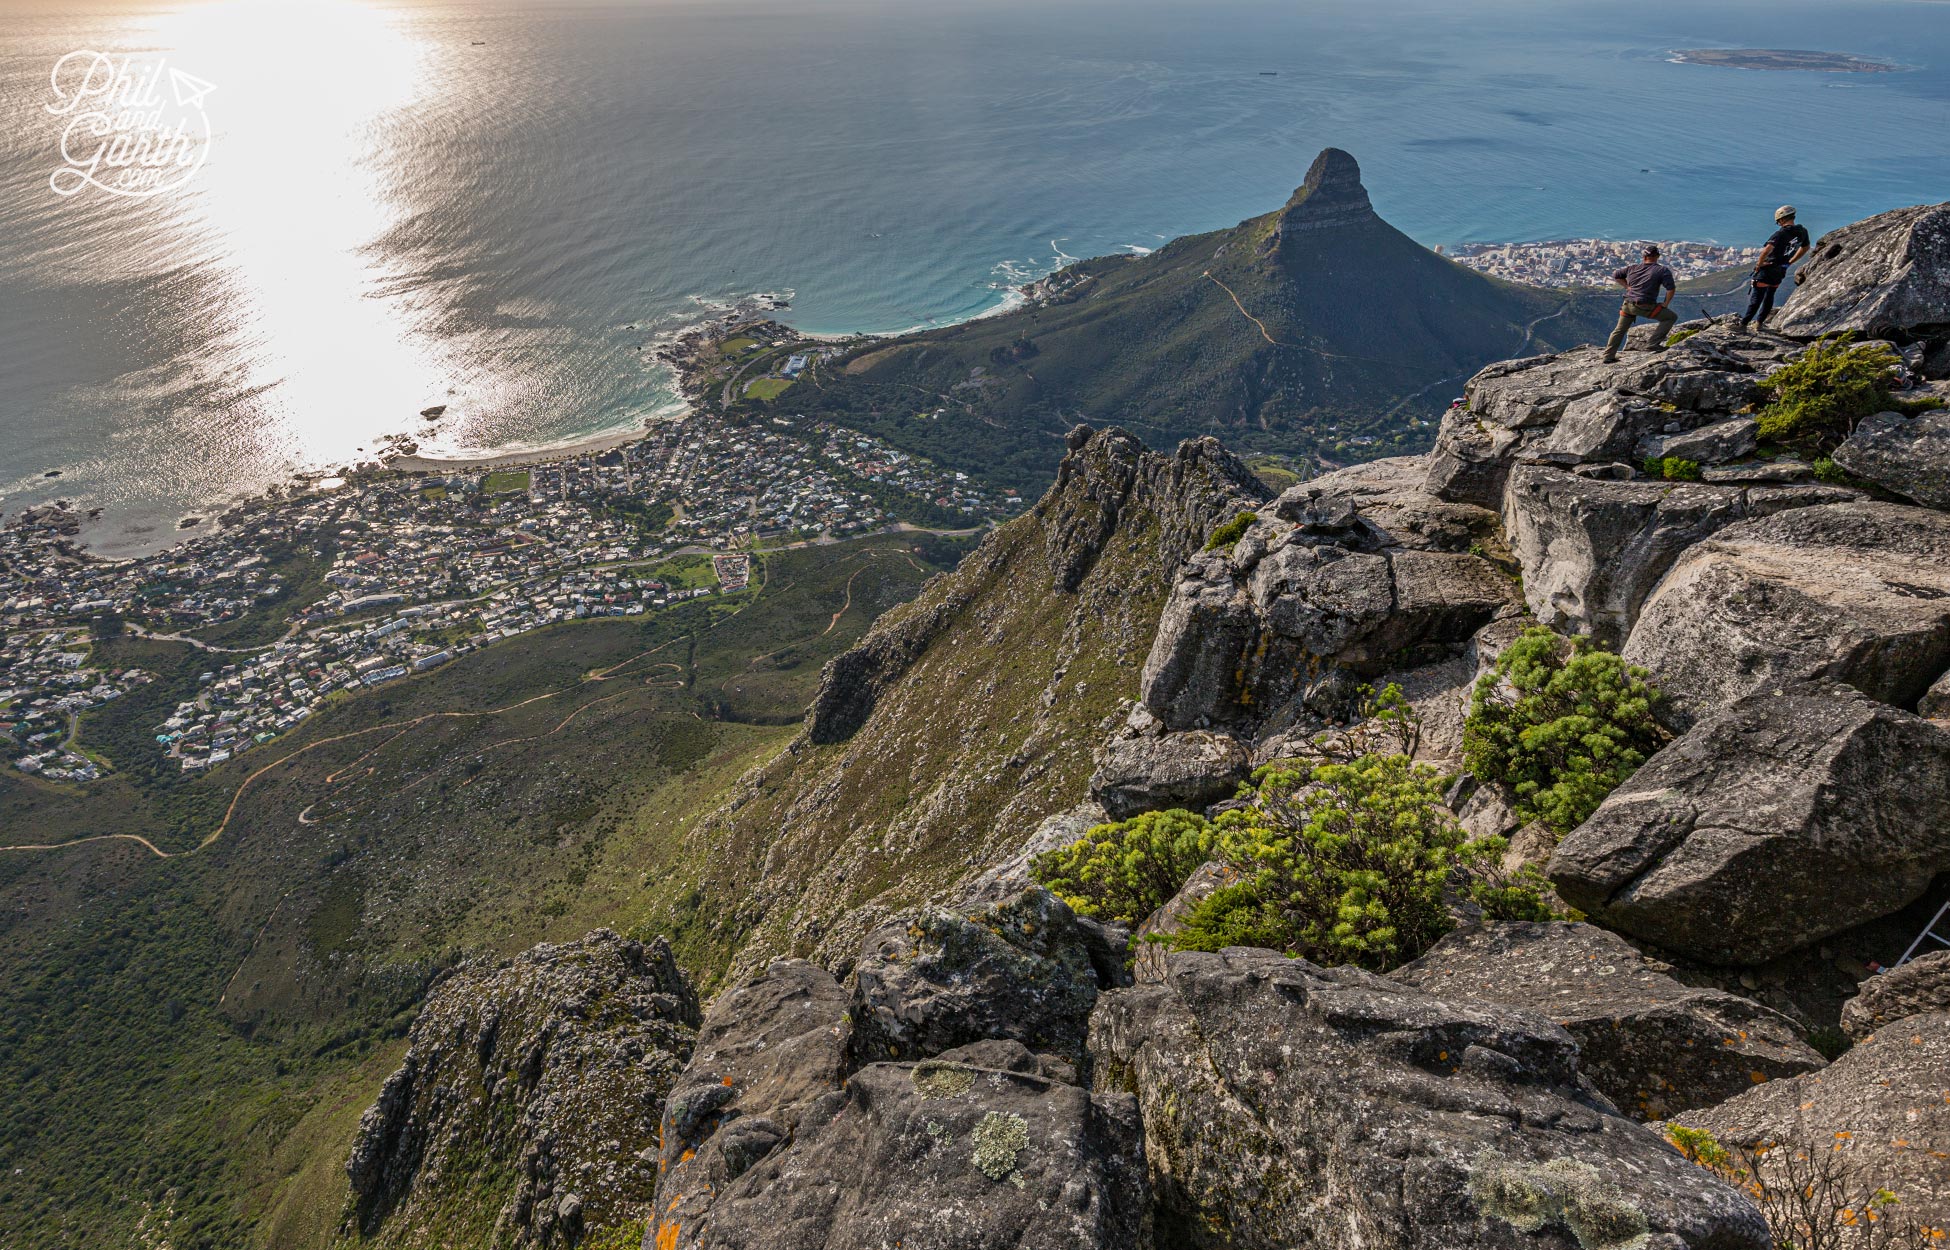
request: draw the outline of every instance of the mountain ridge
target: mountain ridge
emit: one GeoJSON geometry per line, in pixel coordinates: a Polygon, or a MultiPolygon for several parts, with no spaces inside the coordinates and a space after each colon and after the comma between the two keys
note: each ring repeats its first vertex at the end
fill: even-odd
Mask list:
{"type": "Polygon", "coordinates": [[[864,344],[761,408],[822,417],[885,437],[898,446],[1015,488],[1040,491],[1060,455],[1063,436],[1077,422],[1122,425],[1158,446],[1205,434],[1226,438],[1238,452],[1277,451],[1296,460],[1346,461],[1426,447],[1449,386],[1496,358],[1602,338],[1616,312],[1610,295],[1521,287],[1477,273],[1416,244],[1375,213],[1353,155],[1329,147],[1313,161],[1302,184],[1281,208],[1218,231],[1177,238],[1148,254],[1079,261],[1033,285],[1027,307],[958,325],[864,344]]]}

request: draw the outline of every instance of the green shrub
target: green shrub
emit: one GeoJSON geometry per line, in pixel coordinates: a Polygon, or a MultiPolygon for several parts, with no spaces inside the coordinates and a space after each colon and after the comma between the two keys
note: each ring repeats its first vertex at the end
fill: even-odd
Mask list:
{"type": "Polygon", "coordinates": [[[1419,956],[1454,925],[1445,898],[1453,885],[1478,901],[1495,918],[1550,918],[1535,874],[1506,877],[1494,867],[1507,845],[1500,838],[1471,842],[1441,801],[1449,778],[1402,755],[1370,753],[1345,761],[1271,766],[1257,772],[1251,804],[1223,813],[1217,821],[1222,859],[1241,873],[1241,881],[1216,892],[1195,908],[1171,941],[1178,949],[1215,950],[1231,945],[1260,946],[1297,954],[1323,964],[1354,964],[1383,972],[1419,956]]]}
{"type": "Polygon", "coordinates": [[[1702,332],[1705,326],[1695,326],[1673,332],[1666,341],[1668,347],[1676,345],[1702,332]]]}
{"type": "Polygon", "coordinates": [[[1125,821],[1093,826],[1079,842],[1037,856],[1032,862],[1031,875],[1083,915],[1136,925],[1170,900],[1189,877],[1211,857],[1217,840],[1212,823],[1196,813],[1178,809],[1147,813],[1125,821]]]}
{"type": "Polygon", "coordinates": [[[1246,511],[1235,516],[1217,528],[1207,541],[1204,550],[1211,551],[1234,545],[1259,518],[1256,512],[1246,511]]]}
{"type": "Polygon", "coordinates": [[[1476,684],[1462,742],[1467,765],[1479,780],[1507,785],[1515,793],[1519,818],[1538,821],[1562,835],[1581,823],[1667,739],[1652,715],[1660,695],[1646,673],[1586,639],[1566,640],[1542,626],[1526,629],[1476,684]]]}
{"type": "Polygon", "coordinates": [[[1758,434],[1763,441],[1778,442],[1812,454],[1830,451],[1865,418],[1883,411],[1915,412],[1941,405],[1934,397],[1912,402],[1899,399],[1890,388],[1900,358],[1884,343],[1850,345],[1851,333],[1818,341],[1803,356],[1759,383],[1772,398],[1758,413],[1758,434]]]}
{"type": "Polygon", "coordinates": [[[1679,457],[1650,457],[1643,463],[1643,471],[1650,476],[1679,481],[1700,481],[1703,474],[1700,462],[1679,457]]]}

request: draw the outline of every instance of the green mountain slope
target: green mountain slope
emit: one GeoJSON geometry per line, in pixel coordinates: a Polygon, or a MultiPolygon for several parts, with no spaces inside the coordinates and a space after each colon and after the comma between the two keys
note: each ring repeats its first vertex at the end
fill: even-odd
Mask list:
{"type": "Polygon", "coordinates": [[[1039,490],[1062,451],[1061,436],[1078,420],[1116,422],[1159,447],[1202,433],[1220,436],[1232,449],[1355,461],[1428,444],[1436,415],[1463,379],[1489,361],[1586,342],[1607,332],[1617,307],[1613,296],[1534,289],[1494,280],[1436,255],[1389,225],[1374,212],[1352,156],[1331,148],[1316,159],[1303,185],[1282,209],[1214,233],[1182,238],[1144,257],[1103,257],[1071,266],[1042,282],[1032,305],[1007,314],[868,346],[822,368],[778,403],[863,428],[946,463],[1023,489],[1039,490]]]}
{"type": "Polygon", "coordinates": [[[1055,484],[1030,513],[1003,526],[957,569],[878,622],[862,644],[830,665],[802,736],[742,783],[726,804],[694,828],[690,842],[709,864],[697,885],[702,897],[738,901],[729,924],[688,937],[691,967],[721,966],[734,952],[741,969],[786,952],[848,962],[866,928],[892,911],[928,897],[971,871],[1013,854],[1043,818],[1071,807],[1086,790],[1095,747],[1128,708],[1176,567],[1220,523],[1268,496],[1246,466],[1212,440],[1189,441],[1170,457],[1151,452],[1124,430],[1073,433],[1055,484]]]}
{"type": "MultiPolygon", "coordinates": [[[[720,901],[697,895],[687,825],[794,735],[825,663],[860,640],[872,620],[957,559],[963,546],[904,534],[767,555],[753,593],[696,601],[653,616],[562,624],[467,657],[424,678],[364,694],[322,714],[287,739],[202,777],[124,770],[86,791],[0,773],[0,825],[12,845],[111,832],[139,833],[172,859],[125,838],[44,851],[0,851],[0,1246],[310,1247],[331,1240],[347,1196],[344,1165],[358,1117],[392,1066],[428,979],[470,952],[510,953],[607,925],[644,932],[712,930],[720,901]],[[284,760],[247,787],[218,840],[194,851],[253,772],[284,760]],[[153,1242],[134,1234],[147,1203],[153,1242]]],[[[90,714],[83,735],[134,752],[153,711],[132,697],[90,714]]],[[[162,644],[117,640],[165,675],[162,644]]]]}

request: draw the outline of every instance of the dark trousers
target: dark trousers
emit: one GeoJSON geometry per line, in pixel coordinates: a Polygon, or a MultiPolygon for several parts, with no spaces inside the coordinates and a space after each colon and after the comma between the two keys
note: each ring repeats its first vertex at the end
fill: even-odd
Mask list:
{"type": "Polygon", "coordinates": [[[1654,319],[1658,324],[1651,347],[1656,348],[1663,346],[1668,333],[1679,318],[1668,308],[1662,308],[1650,303],[1638,303],[1627,301],[1621,308],[1619,319],[1607,344],[1605,354],[1607,358],[1615,358],[1630,328],[1640,317],[1654,319]]]}
{"type": "Polygon", "coordinates": [[[1771,281],[1763,282],[1757,277],[1753,284],[1749,305],[1740,322],[1744,326],[1757,319],[1762,326],[1774,308],[1776,295],[1782,278],[1775,278],[1771,281]]]}

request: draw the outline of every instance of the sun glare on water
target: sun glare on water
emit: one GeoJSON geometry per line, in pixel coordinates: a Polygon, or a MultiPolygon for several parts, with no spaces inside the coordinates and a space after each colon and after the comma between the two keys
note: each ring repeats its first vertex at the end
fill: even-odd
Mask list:
{"type": "Polygon", "coordinates": [[[440,88],[438,58],[386,10],[350,0],[221,0],[160,15],[142,35],[172,62],[216,85],[207,105],[213,131],[209,158],[171,223],[184,245],[208,260],[222,294],[211,311],[232,343],[230,389],[259,398],[269,422],[255,434],[295,459],[314,463],[351,457],[387,432],[403,429],[418,408],[445,401],[450,372],[433,337],[416,334],[411,300],[380,292],[392,278],[375,243],[406,216],[405,188],[410,181],[389,157],[386,128],[440,88]]]}

